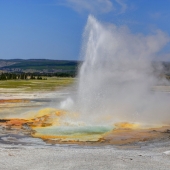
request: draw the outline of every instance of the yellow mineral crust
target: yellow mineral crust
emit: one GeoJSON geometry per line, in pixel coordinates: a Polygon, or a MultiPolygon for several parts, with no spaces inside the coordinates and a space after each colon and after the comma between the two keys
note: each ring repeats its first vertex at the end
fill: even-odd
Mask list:
{"type": "Polygon", "coordinates": [[[12,129],[22,129],[25,125],[29,127],[28,130],[32,130],[30,134],[34,137],[42,138],[44,141],[48,141],[48,143],[72,143],[81,144],[86,141],[89,145],[89,141],[90,142],[98,144],[103,144],[124,145],[131,144],[137,142],[141,142],[153,140],[158,139],[168,138],[170,131],[170,126],[159,127],[151,128],[145,128],[136,123],[123,122],[115,123],[112,130],[106,130],[100,132],[100,128],[97,127],[97,131],[93,130],[93,126],[86,130],[86,125],[76,122],[78,115],[73,113],[68,113],[63,110],[58,110],[54,108],[46,108],[36,112],[30,112],[25,115],[24,114],[25,118],[1,119],[0,120],[0,126],[6,127],[12,129]],[[66,117],[67,119],[72,118],[73,122],[69,122],[65,121],[66,117]],[[65,127],[66,131],[62,128],[65,127]]]}
{"type": "Polygon", "coordinates": [[[0,101],[0,105],[2,103],[28,103],[29,101],[30,100],[18,99],[1,99],[0,101]]]}
{"type": "Polygon", "coordinates": [[[115,129],[135,129],[139,128],[139,124],[126,122],[118,122],[120,123],[116,123],[113,125],[117,128],[115,129]]]}

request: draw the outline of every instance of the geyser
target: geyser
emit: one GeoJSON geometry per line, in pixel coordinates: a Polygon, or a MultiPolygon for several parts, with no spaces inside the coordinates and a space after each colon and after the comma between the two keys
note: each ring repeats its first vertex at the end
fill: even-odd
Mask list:
{"type": "MultiPolygon", "coordinates": [[[[1,121],[1,126],[5,127],[5,133],[9,133],[9,129],[13,129],[16,134],[16,130],[20,133],[29,134],[34,137],[39,137],[48,143],[55,144],[55,143],[80,144],[114,144],[119,145],[128,144],[140,141],[145,141],[157,139],[169,139],[169,126],[155,128],[164,125],[169,125],[170,121],[170,95],[167,93],[163,93],[153,90],[155,85],[159,85],[160,81],[152,66],[153,59],[160,50],[165,46],[168,41],[168,37],[163,32],[159,31],[152,35],[133,34],[125,27],[119,27],[109,24],[103,24],[99,22],[93,17],[89,16],[87,24],[84,33],[84,40],[82,48],[82,57],[84,61],[79,71],[77,86],[77,92],[70,96],[60,104],[60,109],[49,108],[43,109],[37,112],[32,111],[24,114],[10,115],[1,121]],[[154,126],[154,128],[148,127],[145,125],[154,126]]],[[[15,102],[22,102],[20,101],[12,101],[15,102]]]]}
{"type": "Polygon", "coordinates": [[[79,71],[78,80],[78,88],[77,95],[71,108],[69,103],[69,108],[80,113],[80,119],[91,124],[104,124],[127,121],[130,122],[135,122],[147,124],[166,124],[170,123],[170,107],[168,94],[160,93],[153,91],[152,89],[158,82],[158,77],[155,76],[152,64],[153,59],[156,55],[166,44],[169,40],[169,38],[166,34],[159,30],[152,35],[132,34],[126,26],[118,27],[115,25],[98,22],[93,16],[89,16],[83,37],[83,43],[81,56],[84,61],[79,71]]]}

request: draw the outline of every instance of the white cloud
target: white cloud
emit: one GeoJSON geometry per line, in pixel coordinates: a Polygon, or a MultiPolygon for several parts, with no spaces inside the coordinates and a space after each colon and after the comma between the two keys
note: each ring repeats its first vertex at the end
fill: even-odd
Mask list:
{"type": "Polygon", "coordinates": [[[157,20],[161,18],[161,13],[159,12],[155,12],[157,13],[151,13],[150,15],[151,19],[153,19],[157,20]]]}
{"type": "Polygon", "coordinates": [[[166,21],[170,18],[170,14],[169,11],[157,11],[159,12],[154,12],[149,14],[150,18],[154,20],[162,20],[166,21]]]}
{"type": "Polygon", "coordinates": [[[115,0],[121,7],[121,9],[119,13],[120,14],[125,13],[125,12],[127,9],[127,4],[124,3],[123,0],[115,0]]]}
{"type": "Polygon", "coordinates": [[[113,10],[114,9],[113,6],[112,2],[109,0],[66,0],[65,6],[66,5],[72,8],[76,11],[78,12],[82,12],[86,11],[92,13],[107,13],[113,10]]]}
{"type": "Polygon", "coordinates": [[[59,4],[67,6],[80,13],[85,12],[91,13],[93,14],[104,13],[108,13],[112,11],[114,11],[119,14],[121,14],[125,12],[127,8],[127,6],[124,2],[123,0],[61,0],[63,1],[59,4]],[[116,6],[118,7],[115,7],[116,6]]]}

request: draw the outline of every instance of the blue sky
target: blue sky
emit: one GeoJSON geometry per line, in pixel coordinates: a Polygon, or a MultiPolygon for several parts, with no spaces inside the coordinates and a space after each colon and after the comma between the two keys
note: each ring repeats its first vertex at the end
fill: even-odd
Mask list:
{"type": "MultiPolygon", "coordinates": [[[[0,0],[0,59],[5,59],[20,58],[24,59],[35,58],[58,59],[69,60],[78,60],[81,46],[83,30],[89,14],[94,15],[99,21],[112,23],[118,25],[118,26],[125,25],[130,29],[133,34],[140,33],[147,35],[154,33],[154,31],[159,29],[166,33],[170,37],[170,24],[169,20],[170,16],[170,0],[0,0]]],[[[160,52],[159,56],[160,60],[166,60],[170,61],[170,43],[168,43],[164,49],[160,52]]]]}

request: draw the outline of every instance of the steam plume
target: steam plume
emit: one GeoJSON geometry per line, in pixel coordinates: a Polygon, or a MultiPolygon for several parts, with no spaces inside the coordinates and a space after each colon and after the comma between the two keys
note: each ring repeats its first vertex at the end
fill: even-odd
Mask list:
{"type": "Polygon", "coordinates": [[[82,49],[82,57],[84,60],[79,72],[77,98],[75,99],[73,108],[77,111],[81,113],[82,119],[92,123],[112,123],[122,121],[127,121],[145,123],[160,124],[169,123],[168,120],[170,117],[170,112],[169,95],[152,91],[152,87],[158,83],[158,78],[155,76],[152,64],[153,57],[164,47],[169,40],[168,36],[164,32],[158,31],[153,35],[145,36],[141,34],[133,34],[125,27],[118,27],[114,25],[104,24],[97,21],[93,16],[89,16],[84,33],[84,41],[82,49]]]}

